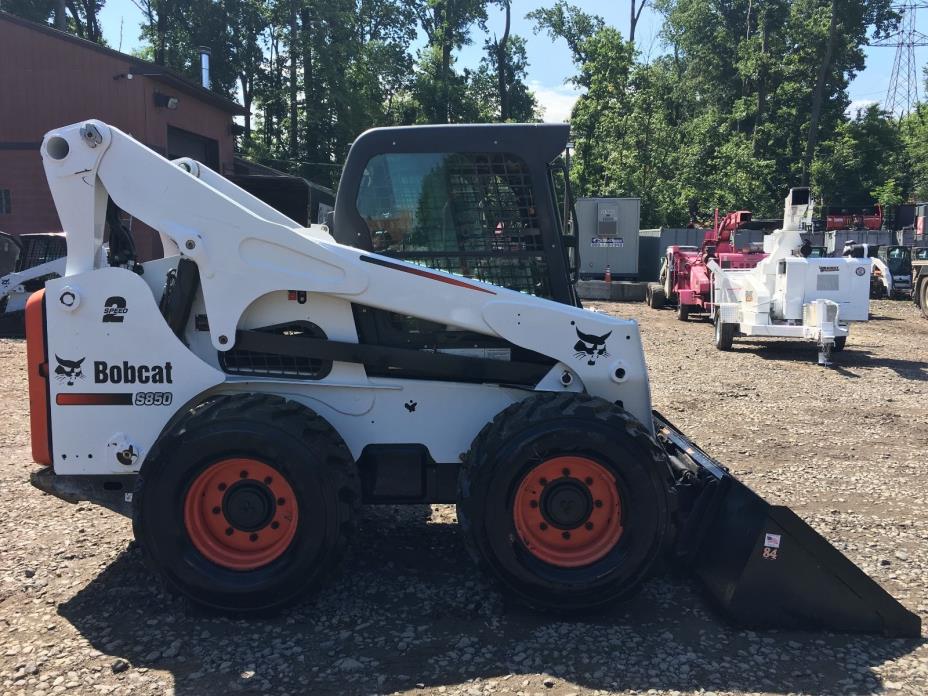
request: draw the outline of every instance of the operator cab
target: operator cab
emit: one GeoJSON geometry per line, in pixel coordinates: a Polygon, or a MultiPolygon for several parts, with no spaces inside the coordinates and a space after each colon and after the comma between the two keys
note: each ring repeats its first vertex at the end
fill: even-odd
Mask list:
{"type": "Polygon", "coordinates": [[[565,168],[560,159],[568,141],[569,126],[560,124],[499,124],[495,125],[447,125],[371,129],[359,136],[350,150],[338,189],[331,233],[338,242],[378,254],[465,276],[578,307],[575,285],[579,264],[572,199],[565,168]]]}
{"type": "Polygon", "coordinates": [[[881,247],[878,253],[880,258],[886,263],[894,278],[898,276],[911,276],[911,270],[912,251],[909,246],[895,246],[881,247]]]}

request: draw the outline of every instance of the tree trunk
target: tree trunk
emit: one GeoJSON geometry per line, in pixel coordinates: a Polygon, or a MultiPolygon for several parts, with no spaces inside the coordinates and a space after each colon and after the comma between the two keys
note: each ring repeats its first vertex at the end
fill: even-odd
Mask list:
{"type": "Polygon", "coordinates": [[[641,0],[636,12],[636,0],[630,0],[630,17],[629,40],[630,43],[634,44],[637,24],[644,8],[647,3],[647,0],[641,0]]]}
{"type": "Polygon", "coordinates": [[[829,33],[824,56],[817,77],[813,95],[810,123],[805,152],[802,162],[802,169],[801,186],[809,186],[811,165],[817,141],[819,121],[820,119],[826,81],[831,68],[832,57],[838,36],[838,21],[836,7],[836,0],[832,0],[830,7],[831,14],[830,19],[829,33]]]}
{"type": "Polygon", "coordinates": [[[297,56],[299,37],[297,17],[298,0],[291,0],[290,7],[289,68],[289,151],[291,159],[297,159],[298,129],[297,78],[298,80],[297,56]]]}
{"type": "Polygon", "coordinates": [[[168,16],[169,12],[167,3],[159,3],[157,12],[156,23],[156,29],[157,41],[155,53],[155,63],[162,65],[166,65],[166,37],[168,25],[168,16]]]}
{"type": "Polygon", "coordinates": [[[66,10],[66,0],[56,0],[55,5],[55,27],[59,30],[66,31],[67,27],[66,10]]]}
{"type": "MultiPolygon", "coordinates": [[[[74,22],[74,29],[76,34],[82,38],[86,38],[85,31],[80,19],[80,15],[75,6],[72,0],[66,0],[65,5],[68,10],[70,10],[71,15],[74,22]]],[[[57,17],[56,22],[57,24],[57,17]]]]}
{"type": "Polygon", "coordinates": [[[239,75],[242,93],[243,105],[246,113],[244,115],[244,134],[247,141],[251,136],[251,120],[252,88],[249,76],[243,73],[239,75]]]}
{"type": "Polygon", "coordinates": [[[507,84],[507,59],[508,57],[506,49],[510,31],[511,15],[510,0],[505,0],[505,26],[502,38],[498,41],[496,46],[497,56],[497,62],[498,84],[500,108],[500,121],[505,122],[509,120],[509,98],[507,84]]]}
{"type": "Polygon", "coordinates": [[[442,118],[445,123],[450,122],[451,111],[450,104],[450,88],[449,84],[451,55],[452,51],[452,4],[453,0],[445,0],[443,9],[442,42],[441,48],[442,52],[440,71],[441,69],[440,80],[442,87],[442,118]]]}
{"type": "Polygon", "coordinates": [[[757,80],[756,111],[754,128],[752,138],[755,156],[758,152],[757,133],[763,121],[766,105],[767,78],[766,61],[766,56],[769,50],[769,31],[766,18],[762,15],[760,22],[761,36],[761,55],[764,57],[761,62],[761,68],[758,74],[757,80]]]}
{"type": "Polygon", "coordinates": [[[314,125],[314,100],[310,98],[315,92],[315,76],[313,56],[313,37],[311,33],[313,28],[308,8],[304,7],[301,11],[301,17],[303,37],[303,76],[305,111],[304,115],[305,147],[308,161],[318,161],[318,145],[314,125]]]}

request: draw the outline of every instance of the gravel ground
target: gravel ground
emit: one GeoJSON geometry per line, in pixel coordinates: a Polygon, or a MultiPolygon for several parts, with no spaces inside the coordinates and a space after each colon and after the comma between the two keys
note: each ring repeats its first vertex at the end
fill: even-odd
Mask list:
{"type": "MultiPolygon", "coordinates": [[[[31,488],[23,341],[0,340],[0,414],[5,422],[0,459],[0,691],[4,694],[365,694],[567,694],[928,693],[928,648],[924,642],[816,633],[754,632],[728,628],[706,605],[695,582],[685,577],[653,579],[636,598],[606,613],[574,622],[560,621],[509,605],[486,579],[476,573],[459,540],[453,506],[386,507],[366,510],[361,533],[341,578],[318,597],[277,618],[244,622],[202,613],[161,592],[133,546],[129,521],[88,504],[68,505],[31,488]]],[[[723,356],[711,346],[711,325],[698,320],[680,324],[671,311],[654,312],[641,305],[597,304],[601,310],[640,320],[650,368],[655,407],[769,500],[788,504],[923,619],[928,613],[928,531],[924,450],[928,439],[928,323],[918,317],[911,303],[882,301],[873,304],[874,321],[854,328],[847,348],[830,371],[814,365],[814,347],[796,342],[739,340],[733,353],[723,356]]]]}

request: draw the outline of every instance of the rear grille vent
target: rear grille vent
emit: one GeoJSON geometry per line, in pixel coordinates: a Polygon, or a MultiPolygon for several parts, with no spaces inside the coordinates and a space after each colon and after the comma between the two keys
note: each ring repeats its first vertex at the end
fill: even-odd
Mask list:
{"type": "MultiPolygon", "coordinates": [[[[228,351],[219,353],[220,366],[226,373],[241,376],[310,380],[319,380],[324,378],[331,372],[332,362],[308,357],[298,357],[238,349],[234,347],[228,351]]],[[[300,321],[255,329],[253,330],[281,336],[320,338],[328,338],[321,328],[311,322],[300,321]]]]}

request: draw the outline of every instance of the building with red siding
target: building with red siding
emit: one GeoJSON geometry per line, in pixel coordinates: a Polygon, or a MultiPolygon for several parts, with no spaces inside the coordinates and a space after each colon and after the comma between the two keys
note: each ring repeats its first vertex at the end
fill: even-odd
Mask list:
{"type": "MultiPolygon", "coordinates": [[[[234,154],[235,116],[246,113],[242,106],[206,89],[167,68],[113,50],[56,29],[0,12],[0,230],[13,234],[62,231],[46,180],[39,151],[44,133],[54,128],[93,117],[112,124],[169,159],[188,155],[224,175],[237,173],[234,154]]],[[[134,223],[133,230],[142,259],[161,252],[157,234],[134,223]]]]}

